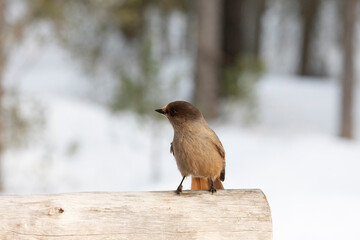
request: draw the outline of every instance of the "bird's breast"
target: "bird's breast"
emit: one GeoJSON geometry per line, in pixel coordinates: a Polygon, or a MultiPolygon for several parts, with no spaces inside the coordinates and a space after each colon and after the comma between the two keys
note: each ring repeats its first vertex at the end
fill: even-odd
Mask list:
{"type": "Polygon", "coordinates": [[[207,177],[211,175],[214,175],[213,172],[221,171],[222,167],[222,160],[211,141],[207,134],[196,133],[190,132],[191,133],[182,132],[174,135],[173,145],[174,155],[179,169],[181,173],[185,176],[189,175],[207,177]]]}

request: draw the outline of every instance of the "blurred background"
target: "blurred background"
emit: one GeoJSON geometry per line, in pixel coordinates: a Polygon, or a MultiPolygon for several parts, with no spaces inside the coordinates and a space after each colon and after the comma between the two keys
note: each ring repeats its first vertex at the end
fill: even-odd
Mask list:
{"type": "MultiPolygon", "coordinates": [[[[226,151],[227,161],[225,188],[260,188],[265,192],[272,210],[275,239],[359,239],[358,217],[360,213],[360,86],[355,82],[360,73],[358,44],[360,33],[359,5],[357,0],[168,0],[0,0],[0,188],[2,194],[28,194],[97,191],[142,191],[175,190],[181,179],[173,157],[169,152],[173,134],[172,126],[153,110],[175,100],[187,100],[199,107],[223,143],[226,151]]],[[[190,188],[190,179],[186,179],[185,187],[190,188]]]]}

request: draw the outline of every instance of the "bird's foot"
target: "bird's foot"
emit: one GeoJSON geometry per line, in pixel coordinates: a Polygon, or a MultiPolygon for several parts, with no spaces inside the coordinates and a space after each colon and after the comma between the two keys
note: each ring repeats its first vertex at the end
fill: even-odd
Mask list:
{"type": "Polygon", "coordinates": [[[212,185],[209,190],[212,194],[215,192],[216,192],[216,188],[212,185]]]}
{"type": "Polygon", "coordinates": [[[182,187],[183,189],[182,185],[180,185],[175,192],[178,194],[180,194],[182,191],[182,187]]]}

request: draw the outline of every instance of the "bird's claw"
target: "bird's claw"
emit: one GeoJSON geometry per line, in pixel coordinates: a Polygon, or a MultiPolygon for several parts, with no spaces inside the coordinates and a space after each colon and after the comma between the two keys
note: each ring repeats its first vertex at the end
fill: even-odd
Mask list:
{"type": "Polygon", "coordinates": [[[216,188],[213,186],[211,186],[209,190],[212,194],[215,192],[216,192],[216,188]]]}
{"type": "Polygon", "coordinates": [[[179,186],[175,192],[178,194],[180,194],[182,192],[182,188],[184,187],[180,186],[179,186]]]}

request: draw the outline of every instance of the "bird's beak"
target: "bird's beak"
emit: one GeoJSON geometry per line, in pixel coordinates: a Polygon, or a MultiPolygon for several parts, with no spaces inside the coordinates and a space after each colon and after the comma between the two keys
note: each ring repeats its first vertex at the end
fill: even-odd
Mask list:
{"type": "Polygon", "coordinates": [[[163,114],[167,113],[162,109],[156,109],[155,111],[159,113],[163,114]]]}

